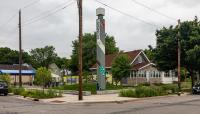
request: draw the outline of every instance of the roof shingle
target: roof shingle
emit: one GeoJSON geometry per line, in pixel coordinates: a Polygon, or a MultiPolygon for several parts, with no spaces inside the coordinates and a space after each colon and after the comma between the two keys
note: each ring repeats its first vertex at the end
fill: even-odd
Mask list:
{"type": "MultiPolygon", "coordinates": [[[[106,68],[110,68],[112,65],[112,61],[113,63],[114,58],[120,54],[125,54],[129,56],[131,63],[135,58],[142,50],[133,50],[135,51],[131,51],[122,53],[110,54],[105,56],[105,66],[106,68]]],[[[97,67],[97,64],[96,64],[92,66],[93,69],[97,67]]]]}
{"type": "MultiPolygon", "coordinates": [[[[0,65],[0,70],[19,70],[19,65],[0,65]]],[[[22,70],[35,70],[30,66],[23,66],[22,64],[22,70]]]]}

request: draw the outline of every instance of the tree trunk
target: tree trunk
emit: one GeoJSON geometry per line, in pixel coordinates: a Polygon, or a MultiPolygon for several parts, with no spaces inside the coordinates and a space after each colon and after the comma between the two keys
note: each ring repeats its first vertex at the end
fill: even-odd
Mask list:
{"type": "Polygon", "coordinates": [[[191,83],[193,88],[194,84],[194,72],[192,71],[190,72],[191,78],[191,82],[193,83],[191,83]]]}
{"type": "Polygon", "coordinates": [[[120,86],[122,86],[122,80],[120,80],[120,86]]]}
{"type": "Polygon", "coordinates": [[[115,84],[117,87],[117,85],[119,81],[115,80],[115,84]]]}

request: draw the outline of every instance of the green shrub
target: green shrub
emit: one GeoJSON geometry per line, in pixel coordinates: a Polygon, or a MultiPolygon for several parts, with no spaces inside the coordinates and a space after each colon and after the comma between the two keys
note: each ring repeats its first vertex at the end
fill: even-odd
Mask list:
{"type": "Polygon", "coordinates": [[[11,82],[11,76],[6,74],[0,74],[0,80],[5,81],[9,86],[11,82]]]}
{"type": "Polygon", "coordinates": [[[182,82],[181,84],[181,88],[186,88],[191,89],[191,82],[182,82]]]}
{"type": "Polygon", "coordinates": [[[129,89],[127,90],[121,90],[119,96],[124,97],[135,97],[136,95],[135,96],[135,91],[133,89],[129,89]]]}
{"type": "Polygon", "coordinates": [[[15,87],[12,86],[8,86],[8,92],[11,93],[13,92],[13,88],[15,87]]]}
{"type": "Polygon", "coordinates": [[[161,86],[165,84],[161,83],[153,83],[153,85],[157,86],[161,86]]]}
{"type": "Polygon", "coordinates": [[[168,94],[167,93],[162,87],[158,86],[151,86],[152,89],[156,91],[158,95],[156,96],[160,96],[168,94]]]}
{"type": "MultiPolygon", "coordinates": [[[[79,87],[79,85],[77,84],[73,84],[75,85],[64,85],[59,87],[55,87],[52,89],[65,90],[74,90],[78,91],[79,87]]],[[[92,94],[96,94],[96,90],[97,92],[96,88],[96,84],[90,83],[86,84],[83,84],[83,91],[91,91],[92,94]]]]}
{"type": "Polygon", "coordinates": [[[106,85],[106,90],[114,90],[123,89],[125,88],[121,85],[116,85],[118,86],[108,83],[106,85]]]}
{"type": "Polygon", "coordinates": [[[158,91],[155,90],[157,89],[150,87],[140,86],[142,87],[139,87],[135,88],[135,93],[136,97],[140,98],[141,97],[146,97],[159,96],[160,95],[158,91]]]}
{"type": "Polygon", "coordinates": [[[190,88],[184,88],[180,90],[183,92],[192,92],[192,89],[190,88]]]}
{"type": "Polygon", "coordinates": [[[150,86],[150,83],[146,82],[138,84],[138,86],[150,86]]]}
{"type": "Polygon", "coordinates": [[[177,84],[167,84],[160,86],[162,87],[164,91],[168,92],[171,91],[171,93],[177,93],[178,92],[178,88],[177,84]]]}
{"type": "Polygon", "coordinates": [[[167,84],[169,85],[153,86],[139,86],[134,89],[136,90],[121,90],[119,95],[123,97],[135,97],[139,98],[146,97],[161,96],[166,95],[170,93],[171,95],[171,93],[175,93],[179,90],[178,89],[177,85],[171,84],[167,84]]]}
{"type": "Polygon", "coordinates": [[[120,96],[125,97],[138,97],[136,98],[147,97],[158,96],[163,95],[163,92],[161,88],[157,87],[149,87],[143,86],[139,86],[134,89],[136,90],[131,89],[125,90],[121,90],[120,92],[120,96]]]}
{"type": "Polygon", "coordinates": [[[40,90],[31,90],[33,91],[30,90],[26,91],[24,95],[27,97],[30,97],[40,99],[53,98],[57,97],[61,97],[62,95],[62,93],[57,93],[57,91],[55,90],[50,89],[46,91],[40,90]]]}
{"type": "Polygon", "coordinates": [[[27,97],[32,97],[33,93],[34,95],[34,90],[29,90],[27,91],[23,91],[21,94],[22,96],[27,97]]]}
{"type": "Polygon", "coordinates": [[[18,88],[13,88],[12,91],[14,95],[20,95],[26,90],[22,87],[16,87],[18,88]]]}
{"type": "Polygon", "coordinates": [[[83,90],[86,91],[91,91],[91,94],[96,94],[97,93],[97,89],[96,84],[83,84],[83,90]]]}

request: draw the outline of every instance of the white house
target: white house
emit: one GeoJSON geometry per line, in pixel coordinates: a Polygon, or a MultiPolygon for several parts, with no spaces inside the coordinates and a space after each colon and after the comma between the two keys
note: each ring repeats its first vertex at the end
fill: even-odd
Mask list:
{"type": "MultiPolygon", "coordinates": [[[[132,51],[121,53],[106,55],[105,60],[106,70],[108,75],[112,76],[111,71],[111,69],[112,63],[115,57],[121,54],[125,54],[129,56],[131,63],[130,62],[131,67],[130,72],[130,77],[126,78],[125,77],[122,81],[123,85],[132,86],[142,83],[148,82],[149,83],[165,83],[163,84],[172,83],[178,81],[178,79],[174,71],[170,71],[166,72],[160,71],[157,69],[155,64],[151,62],[142,50],[135,50],[133,51],[132,51]]],[[[96,64],[91,68],[89,69],[93,71],[94,72],[96,72],[97,65],[96,64]]]]}

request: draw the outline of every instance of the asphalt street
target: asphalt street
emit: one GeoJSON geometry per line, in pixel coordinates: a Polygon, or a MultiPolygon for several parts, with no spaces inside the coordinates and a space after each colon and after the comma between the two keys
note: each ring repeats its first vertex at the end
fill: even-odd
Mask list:
{"type": "Polygon", "coordinates": [[[128,102],[123,102],[125,103],[120,102],[114,103],[86,103],[66,104],[47,104],[35,101],[32,101],[19,99],[14,96],[0,96],[0,114],[200,114],[200,96],[198,95],[187,95],[189,96],[173,97],[152,98],[128,102]]]}

